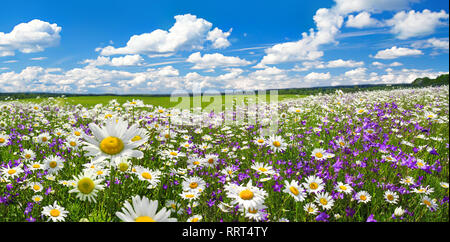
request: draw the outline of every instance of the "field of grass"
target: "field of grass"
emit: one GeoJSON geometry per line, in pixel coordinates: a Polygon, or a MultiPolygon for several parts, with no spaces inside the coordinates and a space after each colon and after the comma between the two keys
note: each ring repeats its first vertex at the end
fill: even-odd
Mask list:
{"type": "MultiPolygon", "coordinates": [[[[172,98],[168,96],[140,96],[137,95],[133,96],[87,96],[65,97],[52,98],[50,102],[60,105],[75,105],[80,104],[85,107],[92,107],[98,104],[107,105],[110,101],[115,99],[119,104],[123,104],[127,102],[136,99],[142,100],[144,104],[156,106],[160,106],[165,108],[169,108],[177,106],[180,102],[184,101],[186,97],[176,97],[172,98]]],[[[225,103],[225,98],[246,99],[252,96],[244,95],[229,95],[231,96],[220,95],[221,99],[219,99],[221,103],[225,103]]],[[[202,109],[214,102],[219,96],[203,96],[202,98],[207,101],[202,102],[202,109]]],[[[21,99],[20,102],[31,103],[38,103],[47,102],[50,100],[46,98],[21,99]]],[[[306,97],[305,95],[296,95],[286,94],[284,95],[278,95],[278,101],[284,101],[282,100],[290,99],[306,97]]],[[[190,102],[193,107],[193,97],[189,97],[190,102]]],[[[269,95],[266,95],[267,102],[270,102],[270,98],[269,95]]]]}

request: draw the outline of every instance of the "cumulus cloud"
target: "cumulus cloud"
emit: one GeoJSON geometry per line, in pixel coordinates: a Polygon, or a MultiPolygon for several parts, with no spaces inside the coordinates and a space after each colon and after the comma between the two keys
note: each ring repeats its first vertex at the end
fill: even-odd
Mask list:
{"type": "Polygon", "coordinates": [[[344,14],[355,12],[365,11],[374,13],[378,13],[384,11],[391,11],[396,10],[407,9],[411,3],[420,1],[418,0],[335,0],[336,4],[335,8],[339,13],[344,14]]]}
{"type": "Polygon", "coordinates": [[[53,68],[46,68],[35,66],[27,67],[19,72],[12,71],[0,73],[0,90],[5,92],[30,91],[60,92],[81,93],[111,93],[145,93],[149,91],[162,92],[167,92],[176,88],[182,85],[182,79],[176,69],[171,66],[167,66],[162,68],[150,69],[140,72],[133,72],[101,69],[94,66],[87,66],[80,68],[76,68],[66,71],[53,68]]]}
{"type": "Polygon", "coordinates": [[[312,72],[310,73],[305,76],[305,80],[311,81],[312,80],[326,80],[330,79],[331,76],[329,72],[325,73],[320,73],[312,72]]]}
{"type": "Polygon", "coordinates": [[[391,32],[396,35],[397,39],[406,39],[414,37],[423,36],[429,35],[434,33],[436,28],[440,26],[447,26],[449,21],[442,21],[444,20],[448,20],[449,16],[443,9],[439,12],[432,12],[426,9],[421,12],[420,11],[416,12],[413,9],[408,12],[403,11],[396,13],[392,19],[385,21],[388,25],[392,26],[391,32]]]}
{"type": "Polygon", "coordinates": [[[56,46],[59,44],[61,27],[54,23],[52,24],[38,19],[34,19],[26,23],[21,23],[15,26],[12,31],[8,33],[0,32],[0,56],[14,56],[16,51],[24,53],[32,53],[41,52],[45,50],[45,48],[56,46]]]}
{"type": "Polygon", "coordinates": [[[106,66],[104,65],[111,66],[117,66],[115,67],[122,66],[133,66],[142,65],[143,59],[140,55],[136,54],[137,55],[127,55],[119,57],[112,58],[103,56],[98,56],[97,59],[87,59],[82,62],[82,63],[87,64],[91,66],[106,66]]]}
{"type": "Polygon", "coordinates": [[[370,13],[364,11],[355,16],[353,15],[349,15],[346,23],[346,27],[360,28],[373,27],[379,27],[383,26],[382,22],[381,22],[376,19],[372,18],[371,17],[370,13]]]}
{"type": "Polygon", "coordinates": [[[319,47],[324,44],[335,43],[335,38],[343,22],[343,17],[331,9],[321,8],[316,11],[316,13],[313,18],[316,25],[317,31],[310,29],[310,33],[302,33],[302,38],[297,41],[277,44],[265,50],[266,54],[263,58],[260,63],[264,65],[267,64],[276,64],[284,62],[307,60],[314,60],[323,56],[323,52],[319,50],[319,47]]]}
{"type": "Polygon", "coordinates": [[[257,66],[263,66],[269,64],[277,64],[285,62],[302,61],[308,60],[311,61],[322,57],[324,53],[319,49],[322,45],[334,43],[337,44],[336,37],[342,26],[344,17],[354,12],[364,12],[352,17],[348,25],[360,27],[379,25],[380,26],[384,24],[371,18],[369,13],[376,13],[384,11],[400,10],[409,8],[410,2],[416,2],[419,0],[335,0],[336,4],[331,8],[319,8],[313,18],[316,25],[316,30],[310,28],[309,33],[304,32],[298,41],[293,41],[277,44],[265,50],[266,54],[257,66]],[[356,20],[360,20],[364,22],[356,23],[356,20]]]}
{"type": "Polygon", "coordinates": [[[327,67],[329,68],[346,67],[356,67],[364,65],[364,62],[362,61],[359,62],[351,60],[347,60],[337,59],[338,60],[333,60],[328,62],[327,67]]]}
{"type": "Polygon", "coordinates": [[[193,69],[213,69],[217,67],[230,67],[243,66],[251,64],[251,62],[244,59],[242,59],[238,57],[229,56],[225,56],[219,53],[209,54],[205,54],[201,56],[200,52],[195,52],[188,57],[186,61],[195,64],[192,68],[193,69]]]}
{"type": "Polygon", "coordinates": [[[386,70],[386,74],[380,75],[379,78],[379,82],[385,84],[391,84],[408,83],[412,83],[416,78],[427,77],[431,78],[435,78],[440,75],[448,73],[449,72],[437,72],[428,70],[408,69],[394,70],[389,68],[387,69],[386,70]]]}
{"type": "Polygon", "coordinates": [[[351,70],[344,73],[345,76],[354,79],[363,79],[366,75],[366,68],[358,68],[351,70]]]}
{"type": "Polygon", "coordinates": [[[399,57],[408,56],[422,55],[423,54],[422,51],[415,49],[406,48],[394,46],[392,48],[378,51],[374,58],[381,59],[394,59],[399,57]]]}
{"type": "Polygon", "coordinates": [[[332,60],[327,62],[321,61],[306,61],[302,62],[302,66],[296,65],[290,70],[295,71],[304,71],[312,69],[336,68],[346,68],[351,67],[349,68],[358,67],[364,65],[363,61],[346,60],[340,59],[336,59],[338,60],[332,60]]]}
{"type": "Polygon", "coordinates": [[[412,44],[411,46],[415,48],[429,48],[447,50],[448,52],[449,48],[449,39],[447,38],[429,38],[431,39],[417,41],[412,44]]]}
{"type": "Polygon", "coordinates": [[[227,38],[228,38],[231,33],[232,29],[231,29],[227,32],[223,32],[223,31],[216,27],[211,31],[208,34],[206,39],[212,42],[212,47],[216,49],[220,49],[225,48],[231,45],[227,38]]]}
{"type": "Polygon", "coordinates": [[[211,31],[212,24],[206,20],[190,14],[186,14],[184,15],[177,15],[174,17],[176,21],[174,25],[167,31],[159,29],[155,30],[150,33],[145,33],[138,35],[133,35],[124,47],[116,48],[112,46],[108,46],[101,49],[100,50],[101,55],[132,54],[143,54],[166,53],[174,52],[184,50],[199,50],[204,48],[204,43],[208,41],[212,42],[212,48],[224,48],[230,45],[227,39],[231,31],[225,33],[221,30],[217,28],[211,31]]]}

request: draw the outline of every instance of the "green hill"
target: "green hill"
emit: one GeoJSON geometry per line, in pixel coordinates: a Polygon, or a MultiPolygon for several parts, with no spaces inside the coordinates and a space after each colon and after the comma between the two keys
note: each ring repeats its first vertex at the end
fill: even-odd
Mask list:
{"type": "Polygon", "coordinates": [[[412,85],[419,86],[428,86],[433,85],[431,86],[442,85],[449,85],[449,74],[444,74],[432,79],[427,77],[419,78],[415,79],[412,83],[412,85]]]}

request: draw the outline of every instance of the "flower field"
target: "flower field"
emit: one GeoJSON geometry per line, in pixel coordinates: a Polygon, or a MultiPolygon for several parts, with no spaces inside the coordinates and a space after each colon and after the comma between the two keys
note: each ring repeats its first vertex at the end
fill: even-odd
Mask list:
{"type": "Polygon", "coordinates": [[[233,221],[304,222],[328,221],[353,222],[416,222],[449,221],[448,189],[449,173],[449,87],[444,86],[426,88],[317,95],[271,103],[259,102],[256,109],[237,103],[235,108],[216,113],[185,110],[145,104],[140,100],[131,100],[121,104],[115,101],[90,107],[62,104],[49,99],[39,103],[12,101],[0,102],[0,221],[80,221],[113,222],[128,221],[229,222],[233,221]],[[245,114],[242,120],[236,118],[240,112],[245,114]],[[266,128],[274,126],[272,134],[266,128]]]}

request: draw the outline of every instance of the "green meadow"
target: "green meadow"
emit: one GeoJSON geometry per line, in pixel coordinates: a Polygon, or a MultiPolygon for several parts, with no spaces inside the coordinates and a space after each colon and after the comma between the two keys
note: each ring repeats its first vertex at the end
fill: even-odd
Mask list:
{"type": "MultiPolygon", "coordinates": [[[[89,108],[98,104],[107,105],[110,101],[115,99],[118,103],[123,104],[128,101],[137,100],[142,100],[146,105],[160,106],[166,108],[172,108],[189,99],[191,106],[193,106],[194,101],[194,97],[181,97],[159,96],[141,96],[137,95],[129,96],[110,96],[106,95],[104,96],[86,96],[64,97],[60,97],[51,99],[43,98],[37,98],[21,99],[20,101],[40,104],[44,102],[52,102],[58,105],[76,105],[80,104],[85,107],[89,108]]],[[[259,96],[241,95],[222,95],[220,96],[203,96],[201,104],[203,108],[217,104],[222,105],[231,99],[238,100],[236,101],[242,100],[247,103],[250,98],[256,98],[259,96]]],[[[292,99],[306,97],[306,95],[282,94],[284,95],[278,95],[278,101],[282,101],[288,99],[292,99]]],[[[262,100],[270,103],[271,99],[269,95],[262,99],[262,100]]]]}

